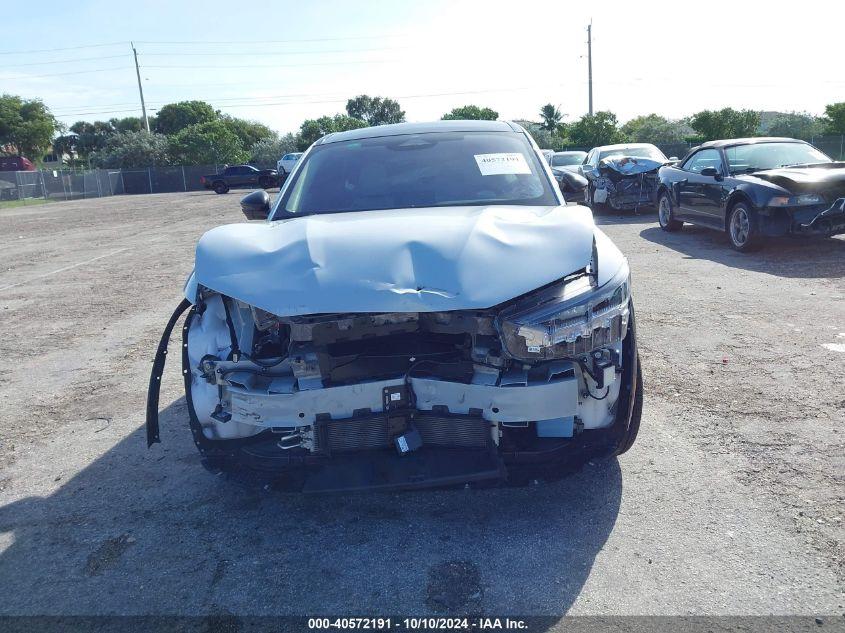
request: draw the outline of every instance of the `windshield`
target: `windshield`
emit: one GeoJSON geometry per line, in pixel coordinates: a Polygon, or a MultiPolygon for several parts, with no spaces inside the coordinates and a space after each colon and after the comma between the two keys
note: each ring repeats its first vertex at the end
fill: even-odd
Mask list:
{"type": "Polygon", "coordinates": [[[560,166],[577,165],[581,164],[586,154],[585,152],[569,152],[571,153],[555,154],[552,158],[551,165],[555,167],[560,166]]]}
{"type": "Polygon", "coordinates": [[[390,136],[324,144],[313,147],[295,173],[295,180],[285,191],[278,207],[292,213],[308,214],[422,207],[469,205],[528,205],[549,206],[559,204],[534,150],[523,134],[504,132],[456,132],[390,136]]]}
{"type": "Polygon", "coordinates": [[[602,151],[600,155],[600,160],[607,158],[630,156],[631,157],[646,158],[661,162],[667,162],[667,158],[656,146],[642,146],[626,147],[615,149],[602,151]]]}
{"type": "Polygon", "coordinates": [[[832,162],[829,157],[811,145],[797,142],[770,142],[727,147],[725,150],[731,173],[759,171],[792,165],[825,163],[832,162]]]}

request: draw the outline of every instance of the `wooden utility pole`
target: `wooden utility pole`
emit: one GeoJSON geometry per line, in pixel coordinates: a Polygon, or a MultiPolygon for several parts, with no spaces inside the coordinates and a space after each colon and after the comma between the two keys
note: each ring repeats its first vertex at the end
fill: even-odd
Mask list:
{"type": "Polygon", "coordinates": [[[133,52],[137,78],[143,117],[144,126],[147,132],[150,132],[150,128],[146,110],[140,74],[136,49],[133,42],[130,42],[133,52]]]}

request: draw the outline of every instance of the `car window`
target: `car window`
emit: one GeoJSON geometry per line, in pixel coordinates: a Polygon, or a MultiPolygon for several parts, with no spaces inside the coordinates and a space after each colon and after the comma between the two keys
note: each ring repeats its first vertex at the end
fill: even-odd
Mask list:
{"type": "Polygon", "coordinates": [[[229,176],[237,174],[237,168],[233,167],[228,167],[224,169],[223,174],[225,176],[229,176]]]}
{"type": "Polygon", "coordinates": [[[642,146],[638,147],[626,147],[602,151],[600,156],[600,160],[607,158],[621,157],[628,156],[641,158],[645,158],[661,162],[666,162],[667,158],[662,153],[659,149],[653,146],[642,146]]]}
{"type": "Polygon", "coordinates": [[[705,149],[697,152],[684,163],[682,169],[695,173],[700,173],[705,167],[714,167],[722,174],[722,160],[719,151],[715,149],[705,149]]]}
{"type": "Polygon", "coordinates": [[[580,164],[583,157],[580,153],[564,153],[562,154],[553,154],[551,164],[553,166],[567,166],[580,164]]]}
{"type": "Polygon", "coordinates": [[[294,174],[295,181],[286,189],[278,207],[293,213],[322,213],[417,207],[506,204],[548,206],[558,202],[538,155],[523,134],[508,132],[446,132],[380,137],[318,145],[314,147],[294,174]]]}
{"type": "Polygon", "coordinates": [[[832,159],[809,144],[797,142],[767,142],[728,147],[724,150],[732,173],[747,171],[747,172],[778,168],[789,165],[827,163],[832,159]]]}

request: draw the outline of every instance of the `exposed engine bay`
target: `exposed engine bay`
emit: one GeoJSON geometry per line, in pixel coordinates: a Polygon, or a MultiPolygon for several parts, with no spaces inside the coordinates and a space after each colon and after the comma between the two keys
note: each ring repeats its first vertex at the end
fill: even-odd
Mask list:
{"type": "Polygon", "coordinates": [[[531,445],[544,438],[571,438],[586,430],[612,425],[619,396],[623,338],[628,324],[627,295],[617,298],[624,306],[594,306],[608,311],[597,327],[555,343],[559,351],[550,355],[534,330],[519,323],[519,301],[503,312],[513,320],[503,319],[498,311],[460,311],[424,313],[330,314],[281,317],[205,289],[186,330],[191,404],[206,440],[244,439],[269,430],[282,450],[299,449],[316,454],[395,448],[400,454],[421,445],[483,449],[531,445]]]}
{"type": "Polygon", "coordinates": [[[646,206],[655,202],[655,194],[659,183],[658,172],[663,163],[645,158],[629,156],[616,156],[602,160],[598,166],[598,175],[595,181],[595,190],[593,194],[593,201],[600,204],[608,204],[615,210],[635,209],[640,206],[646,206]]]}

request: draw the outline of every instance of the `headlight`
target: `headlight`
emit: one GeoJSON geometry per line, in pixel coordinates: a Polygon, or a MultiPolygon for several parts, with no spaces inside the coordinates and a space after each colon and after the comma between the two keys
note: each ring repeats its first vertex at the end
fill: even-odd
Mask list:
{"type": "Polygon", "coordinates": [[[629,313],[630,272],[626,263],[611,280],[598,289],[593,286],[591,276],[586,274],[534,293],[502,311],[497,320],[504,347],[512,357],[527,360],[540,360],[579,356],[599,347],[604,347],[621,341],[627,329],[629,313]]]}
{"type": "Polygon", "coordinates": [[[804,206],[819,204],[824,203],[824,198],[819,194],[802,194],[795,196],[776,196],[771,199],[767,206],[772,207],[781,207],[804,206]]]}

